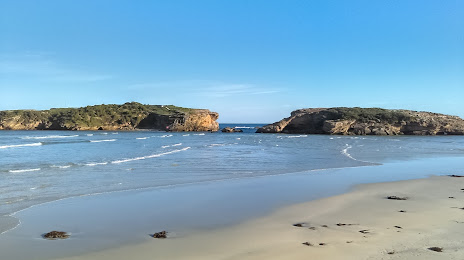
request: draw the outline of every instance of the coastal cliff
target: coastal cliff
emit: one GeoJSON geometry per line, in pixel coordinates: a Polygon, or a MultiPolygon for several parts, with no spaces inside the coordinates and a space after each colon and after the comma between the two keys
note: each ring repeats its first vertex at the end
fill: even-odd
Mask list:
{"type": "Polygon", "coordinates": [[[456,116],[427,112],[421,112],[406,110],[390,110],[378,108],[357,108],[336,107],[334,108],[318,108],[300,109],[292,112],[290,117],[258,129],[256,133],[278,133],[301,134],[320,134],[343,135],[464,135],[464,120],[456,116]]]}
{"type": "Polygon", "coordinates": [[[203,109],[194,109],[178,107],[170,105],[144,105],[136,102],[132,102],[121,105],[102,105],[90,106],[79,108],[53,108],[49,110],[35,111],[37,110],[22,110],[0,111],[0,130],[121,130],[152,129],[172,131],[218,131],[219,125],[216,121],[219,117],[218,113],[203,109]]]}

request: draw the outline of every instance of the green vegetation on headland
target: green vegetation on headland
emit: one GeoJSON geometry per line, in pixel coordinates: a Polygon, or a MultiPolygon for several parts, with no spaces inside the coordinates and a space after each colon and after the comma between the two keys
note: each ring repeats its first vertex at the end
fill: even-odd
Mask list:
{"type": "Polygon", "coordinates": [[[49,110],[38,111],[32,110],[20,110],[0,111],[0,129],[9,130],[30,130],[34,129],[41,130],[96,130],[100,129],[109,130],[131,130],[139,128],[146,129],[153,129],[181,131],[216,131],[215,122],[218,116],[217,113],[211,112],[209,110],[185,108],[171,105],[145,105],[135,102],[132,102],[121,105],[97,105],[78,108],[53,108],[49,110]],[[185,124],[192,120],[210,116],[203,123],[203,125],[185,127],[185,124]]]}
{"type": "Polygon", "coordinates": [[[257,132],[262,133],[289,133],[355,135],[445,135],[464,135],[464,120],[456,116],[452,116],[428,112],[420,112],[408,110],[391,110],[379,108],[365,108],[355,107],[351,108],[343,107],[336,107],[332,108],[323,108],[301,109],[292,112],[291,116],[280,121],[260,128],[257,132]]]}
{"type": "Polygon", "coordinates": [[[341,119],[348,120],[356,120],[360,122],[368,122],[374,120],[385,122],[392,124],[410,120],[412,119],[412,115],[403,110],[391,110],[379,108],[365,108],[355,107],[351,108],[343,107],[338,107],[334,108],[329,108],[326,110],[327,114],[327,120],[337,120],[341,119]]]}

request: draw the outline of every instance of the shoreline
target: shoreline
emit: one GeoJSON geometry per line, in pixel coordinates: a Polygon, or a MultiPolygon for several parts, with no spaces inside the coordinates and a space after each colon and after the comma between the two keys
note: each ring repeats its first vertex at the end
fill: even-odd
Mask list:
{"type": "Polygon", "coordinates": [[[59,198],[48,201],[42,202],[25,207],[6,215],[0,215],[0,222],[6,222],[0,229],[0,235],[12,231],[22,223],[14,216],[23,211],[32,209],[36,207],[44,206],[48,204],[51,204],[65,200],[72,199],[76,199],[86,197],[90,197],[104,195],[109,195],[117,193],[128,193],[142,191],[151,191],[161,189],[166,189],[189,186],[190,185],[206,185],[230,181],[240,181],[250,179],[256,179],[289,175],[293,175],[317,172],[338,170],[349,169],[354,169],[364,167],[378,166],[383,164],[377,163],[371,163],[371,165],[351,166],[343,167],[327,168],[307,170],[298,172],[281,173],[264,175],[259,176],[241,177],[213,180],[208,180],[204,181],[183,183],[175,184],[171,184],[159,186],[154,186],[116,190],[92,193],[88,194],[75,195],[67,197],[59,198]],[[3,229],[4,226],[8,226],[9,223],[14,223],[14,225],[4,230],[3,229]]]}
{"type": "Polygon", "coordinates": [[[155,256],[160,259],[305,259],[312,257],[320,259],[464,259],[464,250],[461,246],[461,234],[464,229],[464,218],[461,207],[464,193],[461,189],[464,185],[464,178],[455,178],[447,176],[435,176],[424,179],[358,185],[348,193],[298,204],[279,209],[268,216],[252,220],[230,227],[206,231],[200,231],[186,236],[172,237],[162,240],[152,238],[141,244],[130,245],[72,257],[58,258],[64,260],[73,260],[96,259],[100,260],[133,258],[140,259],[151,259],[155,256]],[[407,200],[390,200],[385,198],[392,195],[409,197],[407,200]],[[433,247],[442,248],[442,252],[431,251],[433,247]]]}
{"type": "MultiPolygon", "coordinates": [[[[182,185],[174,187],[150,188],[112,192],[88,196],[81,196],[63,199],[34,206],[15,213],[21,224],[14,229],[0,236],[0,250],[7,259],[68,259],[82,259],[99,259],[95,254],[116,251],[123,248],[133,253],[132,249],[146,244],[149,248],[161,244],[171,245],[176,240],[173,247],[186,248],[185,252],[189,252],[189,245],[200,236],[209,237],[228,229],[229,234],[238,234],[235,229],[240,230],[244,224],[264,219],[301,203],[311,203],[340,195],[366,183],[384,183],[424,178],[438,173],[447,174],[462,174],[462,158],[458,157],[433,158],[424,158],[419,160],[389,163],[381,165],[346,168],[288,174],[284,174],[182,185]],[[42,239],[41,235],[52,230],[71,232],[71,238],[61,241],[50,242],[42,239]],[[163,230],[169,231],[168,239],[156,242],[149,235],[163,230]],[[31,248],[23,251],[14,250],[21,247],[31,248]]],[[[255,233],[255,227],[251,226],[242,231],[246,238],[255,233]]],[[[216,245],[214,241],[224,239],[220,237],[212,239],[213,248],[222,248],[222,244],[216,245]]],[[[269,238],[280,233],[284,234],[289,231],[283,229],[274,234],[268,233],[269,238]]],[[[165,252],[167,258],[177,259],[169,252],[165,252]]],[[[234,252],[235,248],[224,248],[225,252],[234,252]]],[[[296,219],[293,224],[308,221],[301,219],[296,219]]],[[[235,240],[223,242],[227,244],[236,244],[235,240]]],[[[222,255],[216,255],[210,259],[221,259],[222,255]]],[[[208,252],[204,245],[196,245],[201,248],[208,252]]],[[[203,259],[205,255],[200,255],[197,259],[203,259]]],[[[256,238],[266,241],[267,237],[256,238]]],[[[112,259],[118,259],[118,252],[112,259]]],[[[152,259],[150,253],[146,259],[152,259]]],[[[186,255],[176,257],[183,259],[186,255]]]]}

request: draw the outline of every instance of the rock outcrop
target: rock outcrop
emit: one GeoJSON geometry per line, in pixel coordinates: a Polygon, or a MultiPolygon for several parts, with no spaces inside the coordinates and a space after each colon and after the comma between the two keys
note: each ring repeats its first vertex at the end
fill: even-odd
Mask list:
{"type": "Polygon", "coordinates": [[[427,112],[421,112],[406,110],[391,110],[376,108],[353,108],[338,107],[334,108],[314,108],[297,110],[292,112],[290,117],[258,129],[256,133],[278,133],[301,134],[320,134],[343,135],[464,135],[464,120],[456,116],[427,112]]]}
{"type": "Polygon", "coordinates": [[[79,108],[56,108],[42,111],[26,110],[0,111],[0,130],[124,130],[151,129],[171,131],[216,131],[220,128],[217,120],[219,116],[218,113],[203,109],[192,109],[173,106],[151,105],[145,105],[134,102],[118,105],[104,105],[90,106],[79,108]]]}
{"type": "Polygon", "coordinates": [[[230,127],[226,127],[221,130],[221,131],[225,133],[230,133],[239,132],[243,132],[243,130],[241,129],[234,128],[230,127]]]}

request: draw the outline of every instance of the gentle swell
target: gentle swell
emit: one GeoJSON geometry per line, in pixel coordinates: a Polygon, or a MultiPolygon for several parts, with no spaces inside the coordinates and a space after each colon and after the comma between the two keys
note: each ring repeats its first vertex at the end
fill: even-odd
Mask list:
{"type": "Polygon", "coordinates": [[[113,161],[110,163],[116,164],[129,162],[134,161],[141,160],[158,157],[169,154],[171,154],[187,150],[191,148],[192,147],[186,147],[184,148],[167,152],[156,154],[154,154],[147,156],[138,157],[126,159],[113,161]]]}
{"type": "Polygon", "coordinates": [[[40,142],[38,143],[25,144],[13,145],[8,145],[0,146],[0,149],[12,148],[19,147],[24,147],[35,146],[39,146],[43,144],[40,142]]]}

